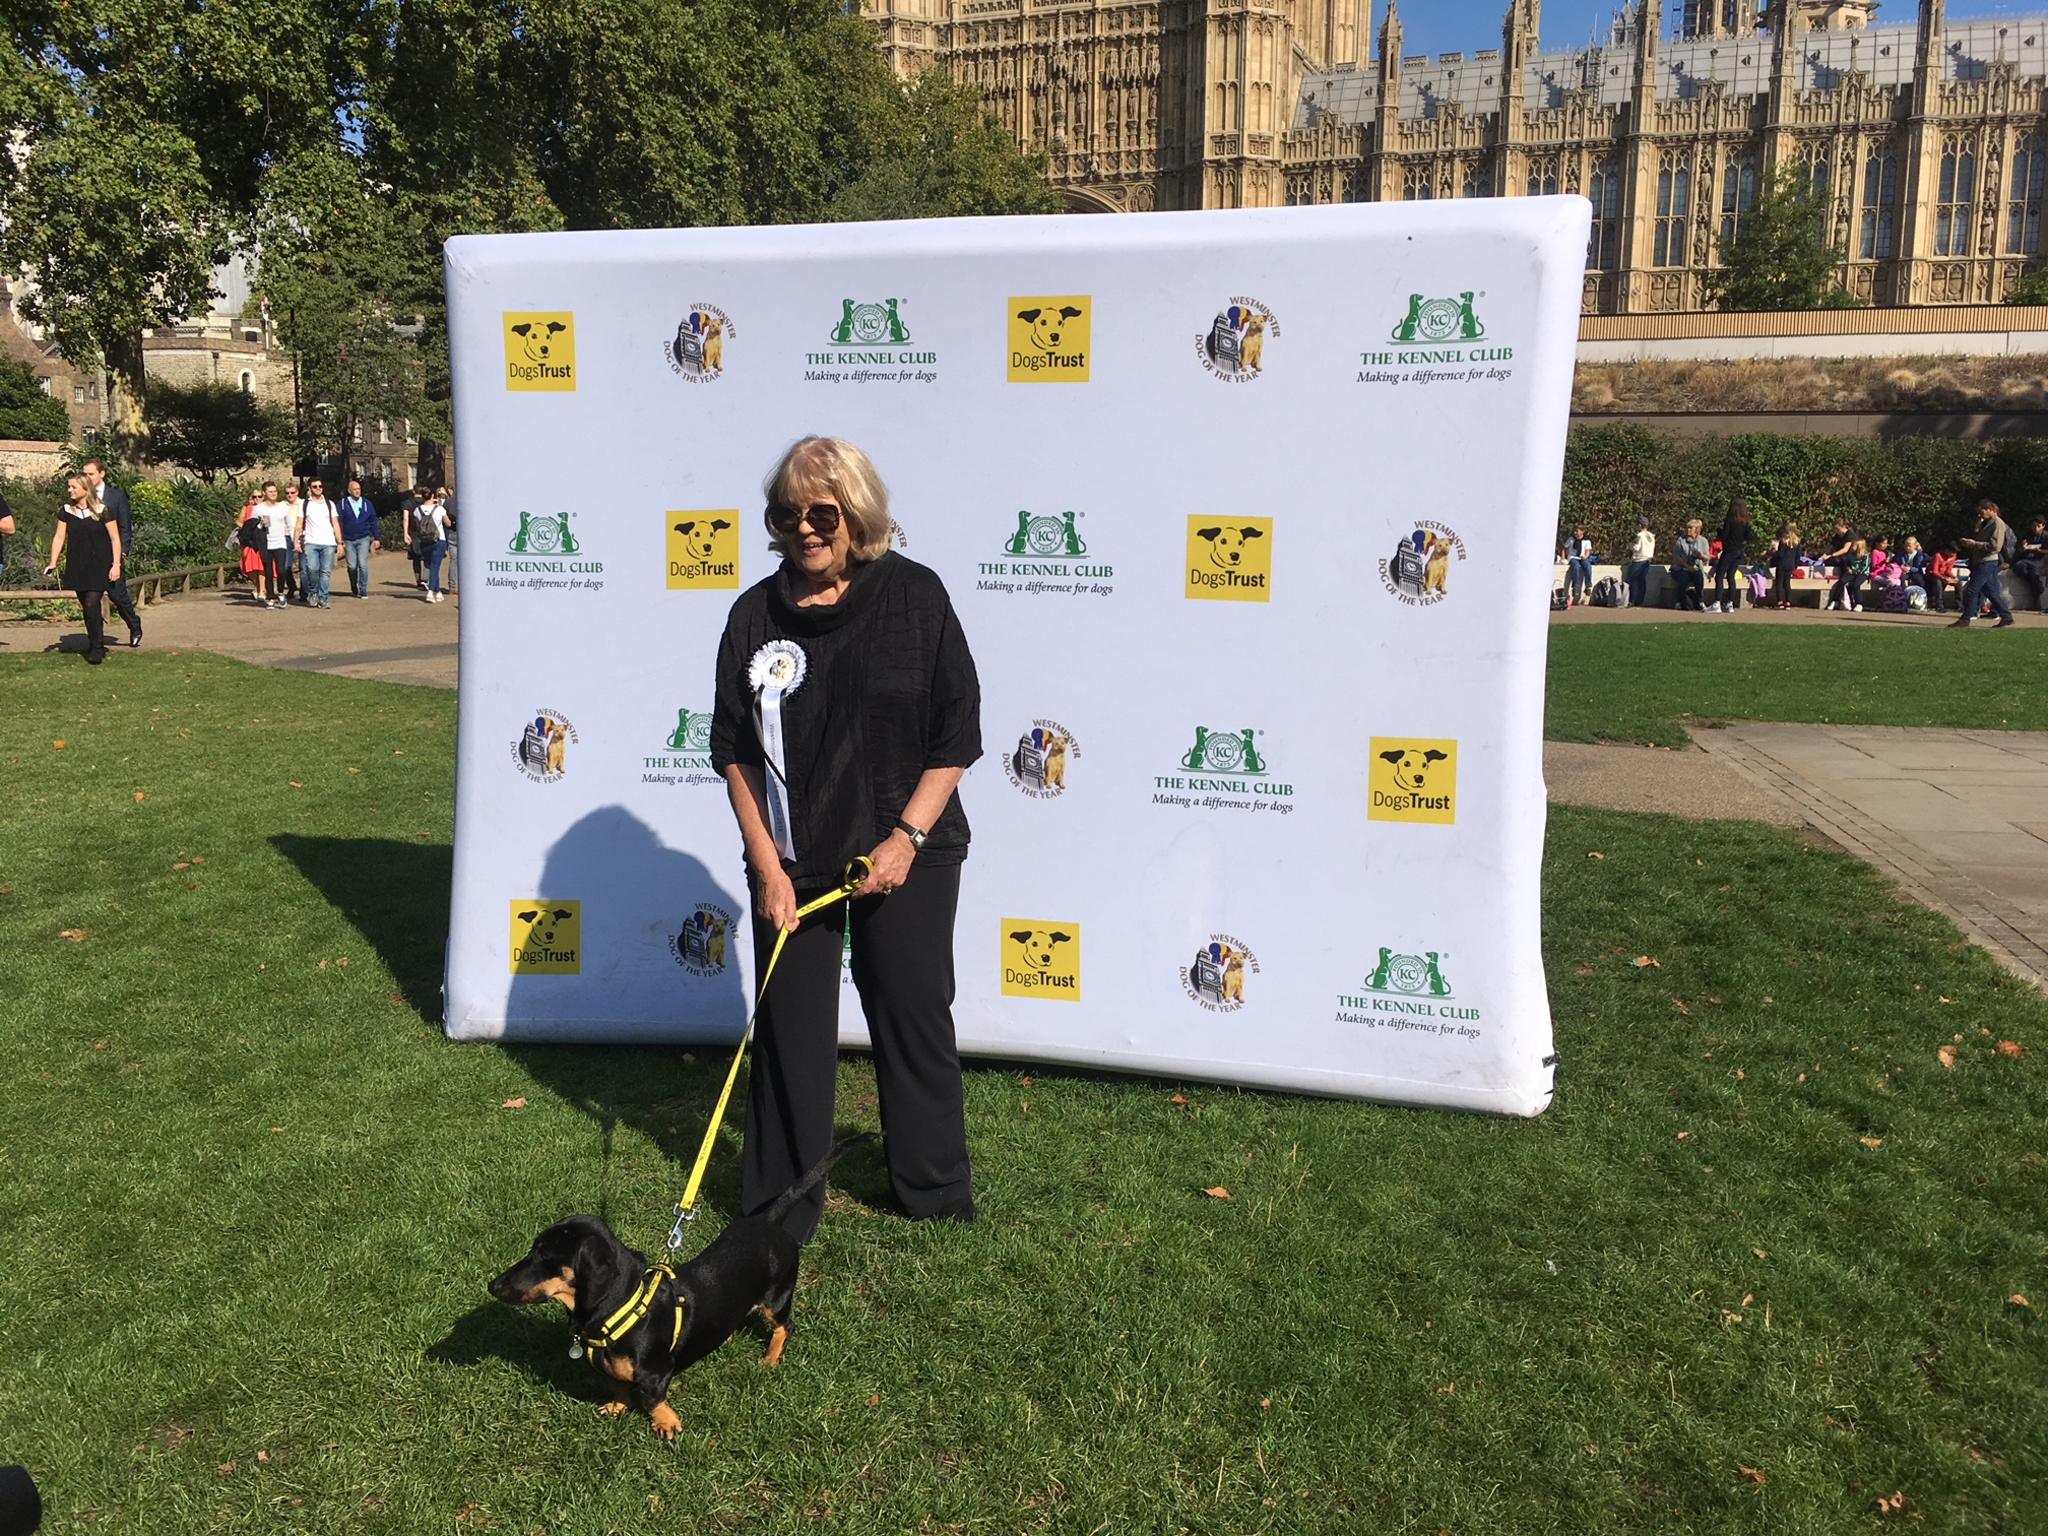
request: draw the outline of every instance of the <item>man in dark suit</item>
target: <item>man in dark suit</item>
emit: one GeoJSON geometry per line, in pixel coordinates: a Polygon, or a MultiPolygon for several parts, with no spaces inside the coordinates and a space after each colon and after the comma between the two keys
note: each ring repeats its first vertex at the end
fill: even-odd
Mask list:
{"type": "Polygon", "coordinates": [[[112,581],[108,589],[110,604],[128,626],[130,648],[139,647],[142,641],[142,625],[125,577],[129,554],[134,548],[132,510],[127,492],[108,479],[102,462],[95,458],[85,461],[83,471],[105,513],[119,528],[123,555],[124,577],[112,581]]]}

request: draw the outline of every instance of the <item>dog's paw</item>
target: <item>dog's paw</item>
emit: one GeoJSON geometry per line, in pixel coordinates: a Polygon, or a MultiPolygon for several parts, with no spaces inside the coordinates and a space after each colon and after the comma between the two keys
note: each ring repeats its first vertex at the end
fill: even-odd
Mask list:
{"type": "Polygon", "coordinates": [[[611,1401],[599,1405],[597,1411],[601,1415],[607,1417],[616,1417],[626,1412],[629,1405],[624,1401],[611,1401]]]}
{"type": "Polygon", "coordinates": [[[664,1402],[656,1405],[651,1415],[652,1428],[657,1437],[665,1441],[673,1441],[680,1430],[680,1419],[671,1406],[664,1402]]]}

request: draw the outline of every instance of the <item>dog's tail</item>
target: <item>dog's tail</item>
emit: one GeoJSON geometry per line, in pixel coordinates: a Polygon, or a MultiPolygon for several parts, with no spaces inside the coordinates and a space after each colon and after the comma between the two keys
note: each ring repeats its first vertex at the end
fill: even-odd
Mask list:
{"type": "Polygon", "coordinates": [[[814,1186],[823,1180],[834,1165],[847,1153],[861,1144],[877,1139],[877,1133],[867,1132],[850,1137],[836,1144],[829,1153],[808,1171],[802,1179],[781,1195],[762,1216],[770,1222],[778,1220],[814,1186]]]}

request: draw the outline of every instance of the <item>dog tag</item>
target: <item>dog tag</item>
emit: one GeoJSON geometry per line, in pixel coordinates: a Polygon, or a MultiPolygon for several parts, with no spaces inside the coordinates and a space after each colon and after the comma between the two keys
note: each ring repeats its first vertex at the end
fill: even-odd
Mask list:
{"type": "Polygon", "coordinates": [[[570,1360],[579,1360],[585,1356],[585,1350],[583,1342],[579,1336],[573,1336],[568,1352],[570,1360]]]}

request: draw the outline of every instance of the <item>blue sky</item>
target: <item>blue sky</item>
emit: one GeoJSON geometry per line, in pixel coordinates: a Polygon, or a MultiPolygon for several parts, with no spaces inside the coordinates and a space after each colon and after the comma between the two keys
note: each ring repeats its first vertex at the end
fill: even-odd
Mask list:
{"type": "MultiPolygon", "coordinates": [[[[1508,0],[1399,0],[1404,35],[1403,52],[1410,54],[1468,51],[1499,45],[1501,23],[1508,0]]],[[[1582,47],[1597,27],[1603,31],[1616,6],[1614,0],[1543,0],[1543,44],[1549,48],[1582,47]]],[[[2041,16],[2048,13],[2048,0],[2033,4],[2001,3],[1997,0],[1949,0],[1948,15],[1951,22],[2001,15],[2041,16]]],[[[1879,13],[1880,22],[1889,25],[1912,25],[1918,15],[1915,0],[1888,0],[1879,13]]],[[[1386,13],[1386,0],[1372,0],[1375,49],[1378,25],[1386,13]]],[[[1663,0],[1667,28],[1673,25],[1681,0],[1663,0]]]]}

